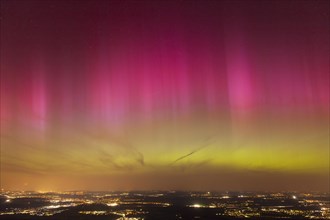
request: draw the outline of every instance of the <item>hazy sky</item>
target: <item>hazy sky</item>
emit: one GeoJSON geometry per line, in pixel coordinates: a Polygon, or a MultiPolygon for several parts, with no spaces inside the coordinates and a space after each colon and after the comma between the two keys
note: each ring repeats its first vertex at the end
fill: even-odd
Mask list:
{"type": "Polygon", "coordinates": [[[81,189],[100,190],[168,189],[195,190],[328,190],[329,176],[329,1],[310,0],[288,1],[201,1],[109,1],[1,0],[1,189],[57,190],[81,189]]]}

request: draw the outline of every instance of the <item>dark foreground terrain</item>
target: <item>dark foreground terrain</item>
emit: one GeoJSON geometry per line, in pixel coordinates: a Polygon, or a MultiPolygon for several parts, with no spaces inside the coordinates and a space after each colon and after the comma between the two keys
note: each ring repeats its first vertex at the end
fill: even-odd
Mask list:
{"type": "Polygon", "coordinates": [[[161,191],[141,192],[80,192],[76,191],[72,192],[14,192],[2,191],[0,197],[0,219],[16,220],[61,220],[72,219],[79,220],[100,219],[105,219],[109,220],[114,219],[121,220],[128,219],[132,220],[136,219],[164,219],[168,220],[175,219],[243,219],[247,218],[252,219],[330,219],[330,209],[329,194],[319,193],[313,193],[275,192],[271,193],[259,192],[181,192],[172,191],[166,192],[161,191]]]}

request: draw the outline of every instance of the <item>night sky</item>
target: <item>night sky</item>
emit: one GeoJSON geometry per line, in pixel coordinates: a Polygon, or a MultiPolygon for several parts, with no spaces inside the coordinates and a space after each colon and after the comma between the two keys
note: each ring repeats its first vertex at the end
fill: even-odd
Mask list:
{"type": "Polygon", "coordinates": [[[328,190],[329,176],[329,0],[271,1],[192,1],[123,1],[1,0],[1,188],[25,190],[148,190],[156,189],[201,190],[328,190]]]}

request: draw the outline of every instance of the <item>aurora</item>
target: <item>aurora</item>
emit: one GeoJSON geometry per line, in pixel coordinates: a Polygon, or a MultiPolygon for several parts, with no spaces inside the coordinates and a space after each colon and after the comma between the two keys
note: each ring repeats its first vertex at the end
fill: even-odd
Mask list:
{"type": "Polygon", "coordinates": [[[151,190],[155,189],[202,190],[329,190],[329,1],[146,1],[75,1],[35,0],[17,1],[1,0],[1,188],[13,190],[151,190]]]}

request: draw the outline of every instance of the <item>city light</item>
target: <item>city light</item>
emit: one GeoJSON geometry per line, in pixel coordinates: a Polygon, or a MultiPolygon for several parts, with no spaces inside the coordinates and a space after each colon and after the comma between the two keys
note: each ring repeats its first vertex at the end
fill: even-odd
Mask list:
{"type": "MultiPolygon", "coordinates": [[[[323,193],[298,193],[294,195],[290,193],[251,193],[245,192],[243,196],[237,196],[237,194],[229,192],[224,193],[218,192],[212,192],[212,198],[208,193],[202,192],[129,192],[56,192],[46,192],[2,191],[0,196],[7,198],[2,205],[6,208],[0,211],[1,216],[17,215],[34,216],[49,216],[58,215],[58,219],[65,218],[67,212],[77,216],[81,215],[93,217],[94,216],[118,216],[114,219],[159,219],[153,216],[153,210],[158,209],[157,213],[161,213],[165,216],[170,215],[167,219],[171,219],[171,215],[176,216],[180,219],[185,211],[180,206],[172,202],[178,199],[194,214],[194,209],[201,209],[209,216],[240,218],[269,217],[274,217],[281,216],[286,219],[330,219],[330,211],[328,199],[329,194],[323,193]],[[30,206],[18,208],[13,204],[9,202],[15,199],[19,200],[24,199],[30,206]],[[289,199],[295,199],[298,203],[292,204],[289,199]],[[173,209],[168,209],[168,207],[173,207],[173,209]],[[224,197],[232,199],[223,199],[224,197]]],[[[208,219],[200,216],[201,212],[197,212],[195,218],[208,219]]]]}

